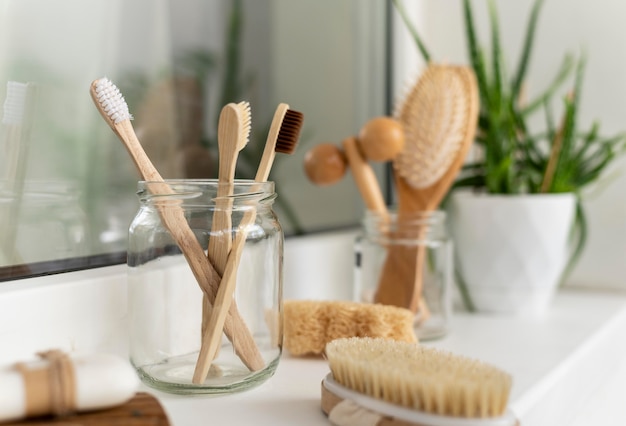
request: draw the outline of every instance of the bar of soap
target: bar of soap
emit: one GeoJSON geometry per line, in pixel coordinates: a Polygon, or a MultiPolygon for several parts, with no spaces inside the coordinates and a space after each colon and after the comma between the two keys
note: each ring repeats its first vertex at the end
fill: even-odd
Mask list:
{"type": "MultiPolygon", "coordinates": [[[[135,395],[139,385],[139,380],[135,371],[126,359],[107,354],[91,354],[70,357],[74,368],[76,384],[76,407],[78,412],[108,408],[125,403],[135,395]]],[[[26,418],[26,392],[24,380],[21,374],[13,364],[0,369],[0,402],[0,422],[26,418]]],[[[26,363],[28,369],[44,369],[48,362],[43,360],[26,363]]]]}

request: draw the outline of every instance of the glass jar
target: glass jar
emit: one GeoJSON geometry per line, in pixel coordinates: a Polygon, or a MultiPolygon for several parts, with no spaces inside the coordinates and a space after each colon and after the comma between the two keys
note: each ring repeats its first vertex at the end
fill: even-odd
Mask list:
{"type": "Polygon", "coordinates": [[[17,188],[14,182],[0,182],[0,266],[20,265],[27,264],[28,274],[38,274],[45,266],[41,262],[68,260],[87,255],[89,245],[87,219],[80,203],[78,187],[73,182],[60,180],[50,181],[25,181],[22,188],[17,188]]]}
{"type": "Polygon", "coordinates": [[[395,210],[383,213],[367,211],[364,218],[362,232],[356,239],[355,248],[356,257],[354,299],[361,302],[373,302],[391,304],[412,309],[416,312],[414,323],[416,334],[421,341],[442,337],[447,333],[451,314],[452,250],[452,243],[447,234],[445,223],[445,211],[417,212],[399,215],[395,210]],[[384,296],[390,292],[394,293],[389,297],[384,296]]]}
{"type": "Polygon", "coordinates": [[[276,197],[273,182],[236,181],[232,186],[221,186],[214,180],[166,180],[165,183],[140,181],[138,185],[140,208],[130,226],[128,254],[129,282],[130,359],[142,380],[150,386],[164,391],[183,394],[202,393],[227,393],[247,389],[266,381],[276,370],[282,350],[282,286],[283,232],[271,205],[276,197]],[[212,357],[199,351],[207,347],[208,329],[218,338],[217,353],[212,357]],[[226,312],[221,325],[213,316],[226,312]],[[228,277],[232,278],[234,287],[225,287],[228,277]],[[203,361],[207,369],[204,374],[198,372],[203,361]],[[215,299],[224,301],[214,307],[215,299]]]}

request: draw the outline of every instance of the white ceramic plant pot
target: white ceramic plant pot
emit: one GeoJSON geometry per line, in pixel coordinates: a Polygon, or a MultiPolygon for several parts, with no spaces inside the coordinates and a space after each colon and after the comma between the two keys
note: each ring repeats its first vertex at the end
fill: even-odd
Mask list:
{"type": "Polygon", "coordinates": [[[523,314],[541,314],[547,310],[558,286],[569,256],[569,237],[575,214],[575,196],[570,194],[493,195],[458,192],[451,196],[449,207],[450,230],[455,246],[457,278],[467,289],[469,297],[475,309],[485,312],[523,314]]]}

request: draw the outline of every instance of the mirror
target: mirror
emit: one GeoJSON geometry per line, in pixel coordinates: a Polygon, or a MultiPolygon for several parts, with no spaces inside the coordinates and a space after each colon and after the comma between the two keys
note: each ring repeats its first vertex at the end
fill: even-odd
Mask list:
{"type": "Polygon", "coordinates": [[[278,156],[269,179],[276,181],[278,197],[276,211],[288,236],[357,224],[363,209],[349,177],[332,187],[318,188],[307,181],[302,169],[304,153],[317,142],[337,142],[355,133],[368,118],[386,113],[387,80],[386,51],[388,4],[377,0],[337,2],[332,0],[175,0],[92,0],[0,0],[0,97],[4,99],[0,159],[0,280],[125,261],[126,231],[138,205],[135,195],[138,175],[126,151],[96,110],[88,93],[91,81],[107,75],[121,90],[134,117],[133,125],[145,150],[165,178],[212,178],[217,176],[216,122],[223,104],[248,100],[252,110],[252,131],[249,144],[240,155],[236,177],[253,178],[275,107],[282,101],[306,115],[300,143],[294,156],[278,156]]]}

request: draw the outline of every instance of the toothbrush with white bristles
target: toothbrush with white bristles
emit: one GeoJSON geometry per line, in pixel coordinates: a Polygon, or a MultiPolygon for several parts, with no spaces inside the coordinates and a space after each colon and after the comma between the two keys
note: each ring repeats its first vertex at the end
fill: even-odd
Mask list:
{"type": "MultiPolygon", "coordinates": [[[[158,183],[150,187],[152,192],[158,194],[172,194],[172,190],[164,181],[145,153],[136,135],[130,120],[132,119],[127,105],[119,89],[108,78],[102,78],[92,82],[90,92],[93,100],[104,119],[125,145],[141,176],[144,180],[158,183]]],[[[182,209],[170,206],[168,209],[159,207],[159,213],[163,222],[178,245],[186,259],[199,285],[211,304],[214,303],[221,278],[207,258],[205,253],[187,222],[182,209]]],[[[231,305],[225,325],[224,330],[227,336],[232,343],[235,351],[245,365],[252,371],[257,371],[265,367],[265,363],[253,338],[250,331],[235,306],[231,305]]]]}

